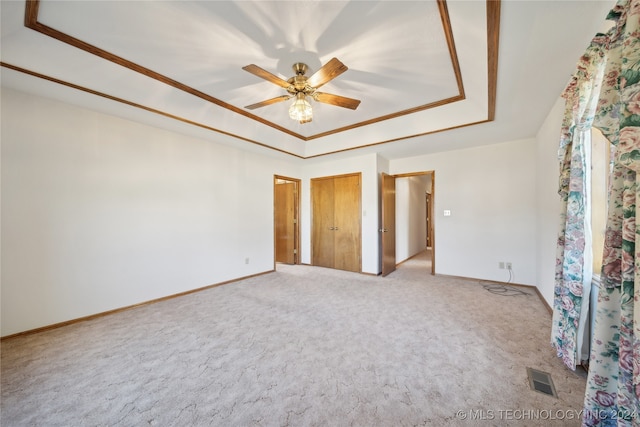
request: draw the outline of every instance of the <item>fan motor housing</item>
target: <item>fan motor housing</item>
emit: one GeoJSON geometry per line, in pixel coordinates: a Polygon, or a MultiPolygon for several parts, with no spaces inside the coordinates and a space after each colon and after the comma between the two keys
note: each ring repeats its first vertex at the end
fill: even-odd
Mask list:
{"type": "Polygon", "coordinates": [[[308,70],[308,66],[303,63],[294,63],[292,68],[296,75],[286,81],[292,85],[292,87],[288,88],[288,92],[294,95],[301,92],[308,95],[313,93],[314,89],[307,85],[308,76],[304,76],[308,70]]]}
{"type": "Polygon", "coordinates": [[[308,67],[306,64],[302,63],[294,63],[292,67],[293,70],[296,75],[304,75],[308,71],[308,67]]]}

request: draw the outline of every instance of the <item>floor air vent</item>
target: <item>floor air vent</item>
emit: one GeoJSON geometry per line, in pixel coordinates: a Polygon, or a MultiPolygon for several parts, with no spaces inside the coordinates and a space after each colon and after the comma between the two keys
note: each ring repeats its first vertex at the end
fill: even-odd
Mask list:
{"type": "Polygon", "coordinates": [[[532,368],[527,368],[527,370],[530,386],[532,390],[551,396],[558,398],[557,397],[556,391],[550,374],[545,372],[540,371],[532,368]]]}

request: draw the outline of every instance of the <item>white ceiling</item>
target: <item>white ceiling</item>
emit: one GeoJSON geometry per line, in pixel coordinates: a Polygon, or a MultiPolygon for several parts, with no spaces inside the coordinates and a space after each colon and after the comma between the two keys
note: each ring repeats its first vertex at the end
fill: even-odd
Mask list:
{"type": "Polygon", "coordinates": [[[377,152],[389,159],[533,137],[571,75],[579,56],[595,33],[606,26],[604,18],[614,1],[503,1],[501,5],[497,92],[495,120],[488,123],[490,78],[488,73],[487,2],[450,0],[446,3],[464,94],[462,101],[446,102],[460,94],[441,16],[436,1],[72,1],[40,0],[37,16],[38,24],[55,32],[55,38],[25,27],[25,1],[1,1],[1,85],[29,92],[194,136],[285,157],[304,159],[344,156],[377,152]],[[241,69],[248,64],[256,65],[286,80],[293,75],[291,64],[304,61],[313,72],[335,56],[350,69],[322,87],[321,91],[362,100],[356,111],[314,102],[314,120],[302,125],[288,118],[289,100],[251,111],[244,106],[285,94],[285,90],[241,69]],[[109,60],[105,52],[124,59],[109,60]],[[432,102],[444,105],[427,109],[432,102]]]}

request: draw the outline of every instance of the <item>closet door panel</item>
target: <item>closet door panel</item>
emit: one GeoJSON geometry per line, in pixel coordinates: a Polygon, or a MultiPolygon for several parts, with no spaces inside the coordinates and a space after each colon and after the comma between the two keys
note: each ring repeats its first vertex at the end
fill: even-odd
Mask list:
{"type": "Polygon", "coordinates": [[[361,269],[361,250],[360,246],[361,238],[361,200],[360,175],[352,175],[350,176],[338,177],[334,179],[334,204],[335,244],[334,267],[338,269],[359,272],[361,269]]]}
{"type": "Polygon", "coordinates": [[[313,232],[312,239],[312,264],[318,266],[329,267],[334,268],[334,184],[333,179],[313,179],[311,188],[312,196],[312,228],[313,232]]]}

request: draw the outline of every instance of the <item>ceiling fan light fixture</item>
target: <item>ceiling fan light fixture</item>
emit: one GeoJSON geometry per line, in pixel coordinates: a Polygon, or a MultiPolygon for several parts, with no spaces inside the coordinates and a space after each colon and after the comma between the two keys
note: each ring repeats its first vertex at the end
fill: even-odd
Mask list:
{"type": "Polygon", "coordinates": [[[313,113],[312,108],[308,101],[307,101],[304,93],[299,92],[296,96],[296,99],[290,107],[289,110],[289,114],[290,118],[297,121],[301,123],[306,123],[312,120],[313,113]]]}
{"type": "Polygon", "coordinates": [[[246,71],[279,86],[287,91],[289,95],[283,95],[244,107],[251,110],[288,100],[294,97],[296,98],[289,110],[290,118],[297,121],[301,124],[311,122],[313,114],[312,108],[306,98],[308,96],[312,98],[317,102],[355,110],[360,105],[360,100],[327,93],[318,92],[317,89],[343,73],[348,69],[338,58],[333,58],[308,78],[305,74],[308,70],[307,64],[301,63],[294,63],[293,68],[295,76],[285,80],[253,64],[241,68],[246,71]]]}

